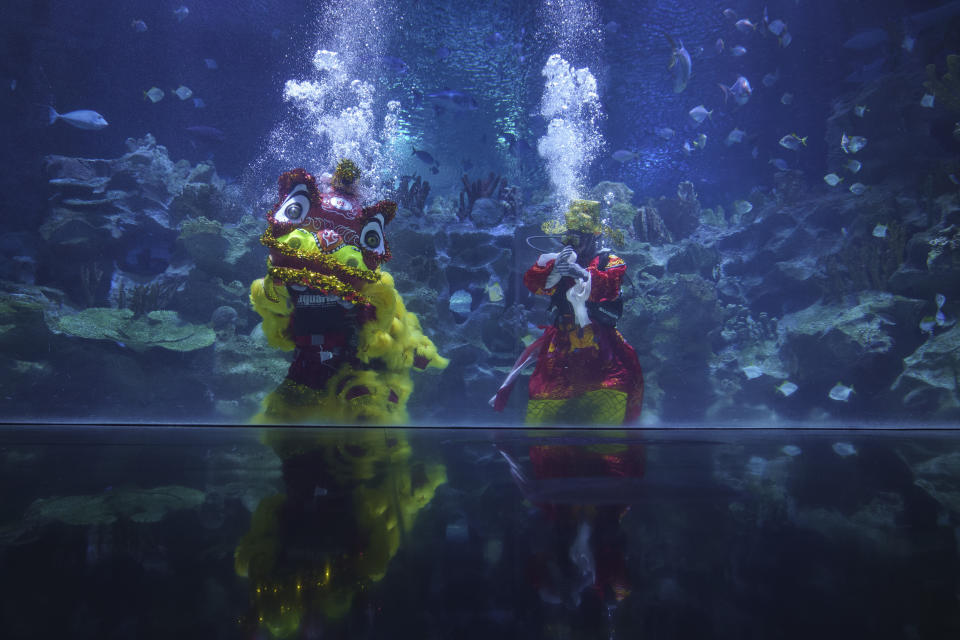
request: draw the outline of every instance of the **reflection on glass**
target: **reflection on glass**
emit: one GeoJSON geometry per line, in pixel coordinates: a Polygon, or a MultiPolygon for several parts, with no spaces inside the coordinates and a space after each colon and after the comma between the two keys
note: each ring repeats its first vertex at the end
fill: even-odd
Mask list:
{"type": "Polygon", "coordinates": [[[438,485],[447,481],[445,465],[415,459],[404,431],[369,429],[346,431],[266,430],[264,438],[282,460],[283,492],[263,499],[253,513],[249,531],[241,538],[235,553],[236,574],[249,580],[251,607],[242,624],[247,630],[264,629],[272,638],[311,637],[316,634],[360,633],[364,616],[350,616],[352,608],[365,612],[370,605],[363,596],[383,578],[393,557],[414,527],[418,512],[429,504],[438,485]]]}

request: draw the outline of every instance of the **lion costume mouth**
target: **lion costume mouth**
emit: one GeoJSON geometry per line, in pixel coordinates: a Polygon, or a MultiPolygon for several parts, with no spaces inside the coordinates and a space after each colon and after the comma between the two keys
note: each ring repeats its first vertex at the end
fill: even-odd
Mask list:
{"type": "Polygon", "coordinates": [[[332,251],[324,250],[321,239],[317,234],[301,228],[292,231],[277,239],[269,227],[260,238],[261,243],[271,251],[268,260],[268,276],[289,285],[298,285],[317,290],[326,295],[334,295],[354,304],[371,304],[359,291],[366,283],[377,282],[380,278],[379,273],[366,268],[361,251],[350,244],[341,244],[332,251]]]}

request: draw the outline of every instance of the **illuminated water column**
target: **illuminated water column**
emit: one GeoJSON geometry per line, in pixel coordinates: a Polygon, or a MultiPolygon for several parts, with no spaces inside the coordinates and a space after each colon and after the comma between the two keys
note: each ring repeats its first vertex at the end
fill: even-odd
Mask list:
{"type": "Polygon", "coordinates": [[[555,196],[557,212],[565,210],[570,201],[583,196],[586,187],[584,183],[591,164],[605,145],[600,128],[603,112],[596,78],[588,67],[576,68],[569,60],[597,59],[603,43],[598,11],[593,3],[573,0],[545,0],[541,8],[544,32],[553,40],[553,50],[542,70],[545,81],[540,113],[548,122],[547,133],[538,141],[538,153],[545,161],[555,196]]]}

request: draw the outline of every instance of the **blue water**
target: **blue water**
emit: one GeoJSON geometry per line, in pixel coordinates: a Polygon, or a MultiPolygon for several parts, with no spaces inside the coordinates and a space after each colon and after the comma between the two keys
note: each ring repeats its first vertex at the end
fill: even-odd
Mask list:
{"type": "Polygon", "coordinates": [[[960,2],[745,0],[735,3],[597,0],[454,2],[449,0],[76,2],[15,0],[4,3],[0,35],[0,432],[0,635],[4,638],[490,638],[960,638],[960,360],[960,234],[960,93],[945,75],[960,46],[960,2]],[[401,199],[403,181],[430,181],[428,197],[406,199],[386,229],[396,289],[449,366],[412,375],[408,425],[360,426],[366,416],[311,414],[293,429],[248,426],[287,374],[293,355],[270,346],[249,299],[250,283],[264,277],[268,250],[260,241],[281,173],[301,166],[319,177],[345,154],[362,166],[364,196],[401,199]],[[522,277],[557,242],[544,238],[541,222],[562,220],[562,193],[586,197],[604,181],[604,243],[625,235],[622,336],[636,351],[646,382],[642,412],[625,429],[566,410],[531,428],[528,369],[500,413],[487,404],[523,350],[553,319],[522,277]],[[511,187],[465,217],[460,198],[488,175],[511,187]],[[675,93],[670,42],[682,43],[693,67],[682,91],[675,93]],[[547,87],[543,71],[553,55],[571,72],[547,87]],[[724,92],[742,76],[753,90],[742,104],[724,92]],[[94,110],[110,124],[89,129],[80,110],[94,110]],[[855,154],[841,135],[868,139],[855,154]],[[689,112],[700,105],[712,114],[699,124],[689,112]],[[67,118],[50,124],[50,106],[67,118]]]}

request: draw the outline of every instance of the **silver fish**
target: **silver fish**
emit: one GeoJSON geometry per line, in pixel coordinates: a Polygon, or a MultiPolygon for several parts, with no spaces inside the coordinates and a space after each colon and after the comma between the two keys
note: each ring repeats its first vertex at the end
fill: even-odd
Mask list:
{"type": "Polygon", "coordinates": [[[108,123],[102,115],[92,110],[78,110],[69,112],[64,114],[60,114],[52,107],[48,107],[49,111],[49,125],[54,124],[57,120],[61,120],[77,128],[89,130],[98,130],[108,126],[108,123]]]}
{"type": "Polygon", "coordinates": [[[671,60],[667,68],[673,71],[673,86],[675,94],[683,92],[689,81],[692,71],[692,61],[689,53],[684,47],[681,40],[674,41],[668,34],[667,38],[672,48],[671,60]]]}

